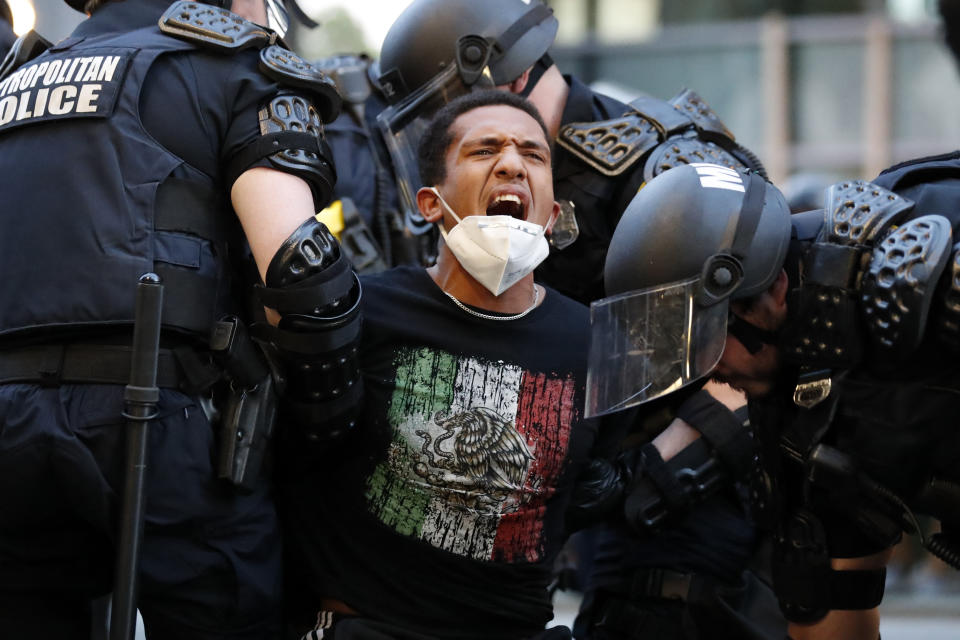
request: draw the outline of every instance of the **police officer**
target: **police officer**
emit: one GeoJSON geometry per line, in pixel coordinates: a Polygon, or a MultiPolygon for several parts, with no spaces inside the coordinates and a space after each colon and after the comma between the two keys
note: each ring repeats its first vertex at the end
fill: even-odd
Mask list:
{"type": "MultiPolygon", "coordinates": [[[[539,109],[557,145],[554,161],[555,194],[563,209],[550,237],[550,256],[537,270],[537,278],[587,305],[604,295],[602,268],[610,238],[624,209],[645,182],[671,167],[691,161],[713,161],[732,168],[763,170],[758,160],[739,145],[706,103],[694,93],[686,90],[669,102],[644,97],[628,105],[593,91],[575,78],[563,75],[547,53],[559,26],[550,9],[538,1],[505,0],[477,3],[466,0],[415,0],[396,20],[384,40],[380,57],[380,86],[389,104],[377,120],[390,149],[409,229],[425,229],[410,198],[420,185],[413,150],[428,117],[440,104],[471,90],[495,87],[527,96],[539,109]]],[[[703,485],[709,489],[687,502],[674,492],[667,501],[654,499],[658,507],[668,505],[686,525],[637,543],[636,534],[616,527],[603,531],[597,574],[607,595],[587,598],[588,606],[605,610],[607,600],[630,604],[617,623],[628,629],[640,629],[651,616],[659,618],[667,600],[674,629],[683,624],[678,615],[695,609],[682,604],[689,594],[711,591],[713,587],[700,589],[700,576],[710,577],[710,585],[734,585],[741,590],[739,571],[752,550],[753,536],[729,477],[746,474],[750,455],[741,452],[721,480],[703,485]],[[721,486],[728,488],[701,514],[687,509],[721,486]],[[671,589],[664,586],[666,580],[696,587],[671,589]],[[714,543],[721,532],[728,548],[714,543]]],[[[726,408],[703,393],[701,410],[712,415],[725,435],[701,442],[672,473],[715,456],[715,445],[744,431],[726,408]]],[[[610,470],[598,464],[595,477],[583,479],[587,486],[574,519],[582,523],[604,516],[602,505],[610,470]]],[[[643,416],[628,440],[646,443],[670,421],[655,411],[643,416]]],[[[590,611],[577,631],[584,638],[606,613],[590,611]]],[[[716,628],[716,623],[704,621],[703,628],[716,628]]],[[[677,409],[667,402],[666,416],[677,409]]],[[[657,497],[661,489],[649,487],[657,497]]]]}
{"type": "Polygon", "coordinates": [[[957,214],[957,154],[894,167],[876,180],[911,195],[905,198],[871,182],[845,181],[828,188],[824,210],[790,216],[782,196],[760,177],[706,164],[674,169],[650,182],[624,215],[612,241],[605,274],[611,309],[604,317],[649,303],[643,318],[629,312],[622,327],[656,318],[659,327],[684,326],[656,343],[646,340],[646,358],[625,354],[645,339],[640,331],[629,337],[601,318],[593,332],[611,358],[595,370],[596,391],[613,407],[619,397],[642,403],[711,373],[747,393],[751,419],[761,439],[762,469],[752,492],[762,522],[774,536],[773,583],[793,638],[832,637],[876,639],[888,552],[903,531],[919,533],[915,512],[939,518],[943,532],[924,543],[930,551],[960,567],[956,462],[960,444],[955,428],[960,372],[956,365],[957,321],[955,305],[960,252],[953,240],[960,218],[957,214]]]}
{"type": "Polygon", "coordinates": [[[6,638],[90,636],[90,599],[110,592],[123,458],[123,389],[129,378],[134,286],[141,273],[155,272],[166,286],[157,384],[161,388],[157,415],[150,432],[139,607],[151,638],[271,638],[280,634],[280,545],[274,509],[262,465],[278,393],[284,431],[306,441],[319,441],[351,423],[346,414],[325,432],[312,429],[318,415],[339,416],[330,398],[351,395],[349,343],[355,333],[356,284],[334,240],[312,215],[328,201],[335,175],[322,136],[322,124],[335,118],[340,101],[329,79],[278,43],[288,18],[283,5],[272,0],[235,0],[231,8],[194,2],[67,0],[72,7],[91,14],[72,34],[0,81],[0,180],[4,197],[0,257],[5,283],[0,292],[0,590],[0,635],[6,638]],[[305,349],[303,337],[321,335],[337,366],[305,349]],[[258,352],[244,327],[259,317],[252,331],[267,348],[258,352]],[[283,370],[305,371],[284,384],[283,370]]]}
{"type": "Polygon", "coordinates": [[[430,266],[436,260],[436,238],[434,233],[415,235],[406,230],[401,212],[398,189],[386,143],[377,125],[377,117],[387,105],[378,84],[379,65],[364,54],[346,54],[319,60],[314,63],[333,79],[344,102],[341,114],[325,131],[338,170],[338,179],[334,191],[334,202],[321,213],[321,218],[338,238],[358,273],[373,273],[398,265],[430,266]]]}

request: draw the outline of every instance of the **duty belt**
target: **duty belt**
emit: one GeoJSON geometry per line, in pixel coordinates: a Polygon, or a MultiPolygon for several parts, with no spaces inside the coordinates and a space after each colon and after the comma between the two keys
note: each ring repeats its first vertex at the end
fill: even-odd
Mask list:
{"type": "Polygon", "coordinates": [[[631,576],[623,580],[613,591],[631,600],[651,597],[684,601],[688,598],[693,574],[658,568],[641,568],[633,571],[631,576]]]}
{"type": "MultiPolygon", "coordinates": [[[[61,384],[129,384],[131,357],[131,347],[124,345],[105,345],[74,343],[66,344],[40,345],[0,351],[0,384],[33,383],[43,386],[57,386],[61,384]]],[[[178,370],[173,351],[169,349],[160,349],[158,363],[157,386],[163,388],[178,388],[183,377],[178,370]]]]}
{"type": "Polygon", "coordinates": [[[692,575],[661,568],[639,568],[611,588],[605,587],[608,597],[598,596],[596,613],[597,617],[596,628],[606,630],[610,637],[632,637],[641,630],[644,638],[675,637],[681,623],[680,614],[689,595],[692,575]],[[664,615],[665,611],[673,614],[664,615]]]}

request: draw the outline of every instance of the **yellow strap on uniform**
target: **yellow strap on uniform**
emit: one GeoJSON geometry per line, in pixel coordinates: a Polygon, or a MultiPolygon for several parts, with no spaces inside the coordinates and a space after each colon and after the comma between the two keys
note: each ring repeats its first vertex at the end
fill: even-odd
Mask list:
{"type": "Polygon", "coordinates": [[[326,225],[329,230],[339,241],[341,237],[341,234],[345,227],[342,205],[341,200],[336,200],[327,207],[314,216],[320,222],[326,225]]]}

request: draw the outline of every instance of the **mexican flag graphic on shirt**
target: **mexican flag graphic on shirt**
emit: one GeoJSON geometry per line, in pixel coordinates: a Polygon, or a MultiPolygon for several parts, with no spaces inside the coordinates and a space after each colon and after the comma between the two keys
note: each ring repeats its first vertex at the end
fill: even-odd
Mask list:
{"type": "Polygon", "coordinates": [[[537,562],[543,555],[543,517],[546,502],[553,494],[567,451],[571,425],[575,416],[573,378],[529,371],[501,362],[486,362],[423,348],[401,350],[396,357],[397,370],[388,419],[394,432],[387,459],[379,465],[367,483],[368,507],[382,523],[403,535],[415,537],[440,549],[475,559],[509,562],[537,562]]]}

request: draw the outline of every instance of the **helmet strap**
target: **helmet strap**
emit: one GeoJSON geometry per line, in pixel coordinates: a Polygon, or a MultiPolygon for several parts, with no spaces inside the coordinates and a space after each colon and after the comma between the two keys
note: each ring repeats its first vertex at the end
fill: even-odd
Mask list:
{"type": "Polygon", "coordinates": [[[766,192],[766,181],[759,175],[751,172],[747,174],[748,181],[730,248],[731,253],[741,259],[745,259],[762,215],[766,192]]]}
{"type": "Polygon", "coordinates": [[[553,15],[553,10],[545,5],[537,4],[533,6],[500,35],[493,44],[493,60],[498,59],[504,55],[529,31],[553,15]]]}
{"type": "Polygon", "coordinates": [[[520,93],[521,97],[528,98],[530,94],[546,71],[555,63],[548,53],[544,53],[531,68],[529,77],[527,83],[524,88],[520,93]]]}
{"type": "Polygon", "coordinates": [[[774,345],[778,344],[778,333],[760,328],[735,314],[730,313],[728,324],[728,333],[736,338],[747,350],[753,356],[762,349],[764,345],[774,345]]]}
{"type": "Polygon", "coordinates": [[[730,297],[738,290],[744,279],[744,263],[763,211],[767,182],[756,174],[748,173],[745,191],[736,223],[727,233],[720,250],[706,261],[701,275],[701,288],[697,301],[702,305],[709,305],[730,297]]]}

